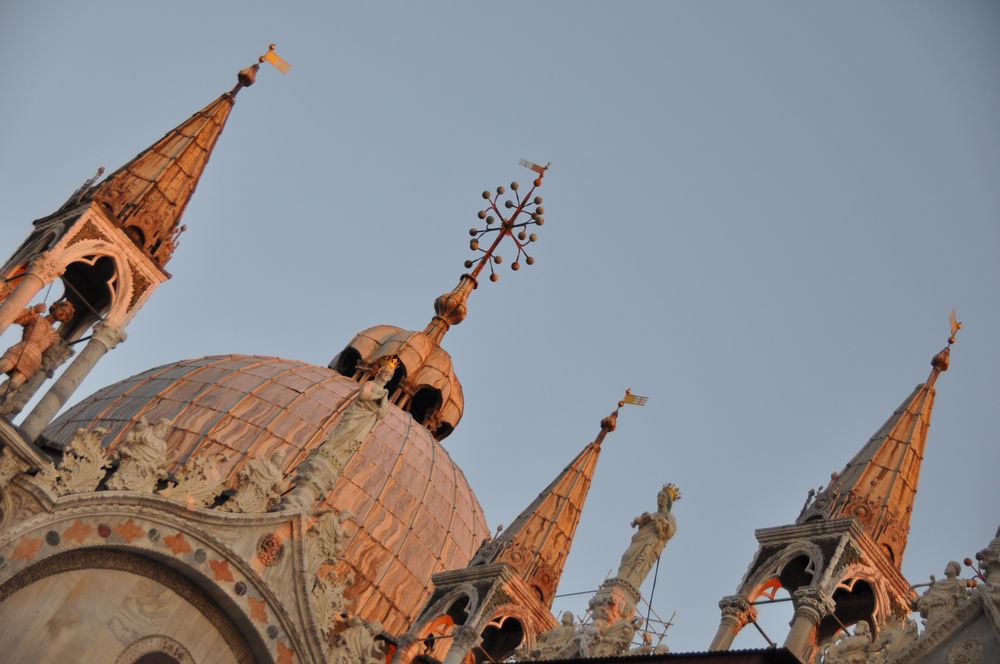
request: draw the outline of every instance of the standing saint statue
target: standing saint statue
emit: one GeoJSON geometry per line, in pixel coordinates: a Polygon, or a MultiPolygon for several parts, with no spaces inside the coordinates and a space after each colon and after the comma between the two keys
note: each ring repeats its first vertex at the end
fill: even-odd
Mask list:
{"type": "Polygon", "coordinates": [[[49,307],[49,316],[42,317],[45,310],[44,304],[39,304],[32,308],[25,309],[13,322],[23,327],[22,337],[21,341],[9,348],[0,358],[0,373],[9,374],[9,389],[15,389],[21,386],[38,371],[42,363],[42,354],[59,341],[59,336],[53,327],[56,322],[63,323],[73,318],[75,311],[73,306],[69,301],[59,300],[49,307]]]}
{"type": "Polygon", "coordinates": [[[327,437],[298,467],[293,489],[283,497],[278,509],[311,509],[318,499],[332,489],[337,479],[350,458],[359,448],[385,414],[389,403],[386,385],[392,378],[400,361],[393,357],[384,357],[377,366],[374,376],[362,385],[354,400],[341,416],[327,437]]]}
{"type": "Polygon", "coordinates": [[[669,539],[673,538],[677,527],[675,518],[671,512],[673,502],[681,498],[679,490],[674,484],[666,484],[657,495],[657,511],[653,513],[645,513],[635,518],[630,525],[638,528],[626,550],[622,556],[616,577],[630,583],[636,590],[641,586],[669,539]]]}

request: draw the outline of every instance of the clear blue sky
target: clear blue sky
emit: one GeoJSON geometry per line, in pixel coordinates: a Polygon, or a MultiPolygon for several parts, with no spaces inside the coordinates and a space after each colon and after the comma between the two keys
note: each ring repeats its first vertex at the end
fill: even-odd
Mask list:
{"type": "MultiPolygon", "coordinates": [[[[685,494],[675,508],[680,528],[662,560],[654,604],[661,614],[678,613],[668,644],[675,651],[704,649],[718,625],[717,599],[734,591],[755,549],[753,530],[794,520],[808,490],[840,468],[929,370],[929,360],[944,344],[951,307],[967,322],[940,388],[903,570],[915,584],[986,545],[1000,521],[996,415],[1000,391],[1000,224],[1000,7],[991,2],[690,3],[135,3],[23,2],[0,7],[0,206],[2,247],[10,254],[36,218],[51,212],[99,165],[115,168],[234,83],[234,75],[273,42],[294,67],[286,77],[267,69],[241,97],[184,220],[190,228],[169,268],[175,277],[157,292],[128,331],[130,336],[81,387],[77,397],[152,365],[225,351],[283,356],[326,364],[359,329],[385,322],[419,330],[431,318],[433,299],[457,282],[482,189],[529,177],[516,160],[552,161],[536,265],[482,286],[471,299],[469,319],[446,337],[468,400],[464,420],[446,443],[480,497],[491,525],[508,523],[589,439],[627,386],[651,397],[647,408],[627,410],[606,445],[561,589],[566,592],[596,588],[628,543],[631,517],[652,508],[659,485],[674,480],[685,494]]],[[[785,605],[763,621],[774,639],[787,632],[785,605]]],[[[586,600],[558,600],[555,608],[582,610],[586,600]]],[[[752,629],[736,645],[763,645],[752,629]]]]}

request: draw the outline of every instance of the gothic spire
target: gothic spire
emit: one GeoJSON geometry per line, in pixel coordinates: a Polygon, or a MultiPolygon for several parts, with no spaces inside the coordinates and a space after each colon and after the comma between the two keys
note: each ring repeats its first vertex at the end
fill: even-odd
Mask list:
{"type": "Polygon", "coordinates": [[[239,90],[254,83],[259,63],[240,71],[237,84],[180,124],[94,187],[89,194],[158,265],[162,267],[169,261],[176,246],[178,237],[185,227],[180,225],[180,220],[229,117],[239,90]]]}
{"type": "Polygon", "coordinates": [[[601,429],[596,439],[587,445],[514,521],[495,539],[485,544],[472,564],[506,562],[516,569],[535,590],[544,605],[551,607],[557,585],[570,550],[578,523],[593,479],[603,440],[616,426],[618,409],[601,421],[601,429]]]}
{"type": "Polygon", "coordinates": [[[796,522],[801,523],[822,519],[856,516],[873,540],[879,544],[892,562],[899,568],[906,547],[912,510],[916,494],[935,396],[935,383],[939,375],[948,369],[951,346],[954,342],[954,335],[961,326],[952,314],[952,333],[945,348],[932,358],[932,370],[927,380],[917,386],[859,452],[851,459],[840,473],[833,474],[830,482],[803,511],[796,522]]]}

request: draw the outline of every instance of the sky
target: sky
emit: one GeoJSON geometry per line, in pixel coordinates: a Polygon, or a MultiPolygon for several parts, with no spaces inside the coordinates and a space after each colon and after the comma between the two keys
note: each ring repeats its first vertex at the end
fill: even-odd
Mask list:
{"type": "MultiPolygon", "coordinates": [[[[294,68],[285,77],[269,68],[240,97],[184,218],[189,229],[168,268],[174,277],[157,291],[128,329],[129,339],[100,362],[73,399],[160,363],[225,352],[283,356],[325,365],[358,331],[381,322],[421,330],[433,315],[432,300],[458,282],[482,190],[532,178],[517,161],[553,162],[543,188],[546,223],[533,250],[538,263],[481,285],[470,299],[468,319],[444,338],[467,398],[464,420],[444,443],[478,495],[491,527],[509,523],[589,440],[628,387],[651,398],[644,408],[627,408],[608,437],[559,592],[591,591],[618,565],[634,516],[654,509],[656,492],[668,480],[681,486],[677,534],[661,557],[653,606],[675,622],[666,640],[673,652],[706,649],[719,623],[718,599],[735,591],[756,549],[753,529],[792,523],[807,494],[845,464],[929,371],[929,360],[945,344],[952,307],[965,323],[939,388],[902,572],[916,584],[987,545],[1000,521],[1000,448],[994,419],[1000,399],[1000,76],[1000,6],[987,2],[670,2],[84,3],[40,1],[0,5],[0,246],[12,253],[37,219],[54,210],[101,165],[112,171],[225,90],[273,42],[294,68]]],[[[780,604],[763,608],[761,624],[773,640],[784,640],[791,608],[780,604]]],[[[556,599],[555,610],[585,610],[586,595],[556,599]]],[[[736,647],[765,646],[752,627],[738,637],[736,647]]]]}

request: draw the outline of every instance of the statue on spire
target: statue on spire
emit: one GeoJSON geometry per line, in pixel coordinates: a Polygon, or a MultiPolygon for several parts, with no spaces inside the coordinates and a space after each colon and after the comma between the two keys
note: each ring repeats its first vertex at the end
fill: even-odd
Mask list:
{"type": "Polygon", "coordinates": [[[632,520],[631,526],[638,528],[626,550],[622,555],[618,571],[616,576],[632,585],[636,590],[640,587],[667,543],[676,533],[676,520],[671,511],[673,502],[680,498],[679,489],[673,484],[665,484],[657,496],[657,511],[653,513],[646,512],[632,520]]]}

